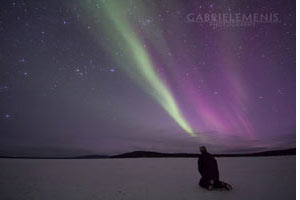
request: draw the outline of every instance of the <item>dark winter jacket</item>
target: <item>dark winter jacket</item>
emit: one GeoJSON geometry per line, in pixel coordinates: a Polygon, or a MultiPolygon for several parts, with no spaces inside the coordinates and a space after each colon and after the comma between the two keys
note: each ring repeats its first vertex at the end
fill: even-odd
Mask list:
{"type": "Polygon", "coordinates": [[[219,174],[218,167],[216,159],[212,155],[207,152],[206,153],[202,153],[199,157],[198,162],[198,169],[203,179],[210,180],[219,181],[219,174]]]}

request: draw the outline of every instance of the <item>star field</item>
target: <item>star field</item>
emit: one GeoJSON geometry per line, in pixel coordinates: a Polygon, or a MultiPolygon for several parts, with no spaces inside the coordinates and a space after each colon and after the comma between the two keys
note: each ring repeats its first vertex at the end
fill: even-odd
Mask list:
{"type": "Polygon", "coordinates": [[[295,49],[295,1],[262,2],[257,0],[245,1],[163,1],[143,1],[137,0],[115,1],[94,0],[76,1],[21,1],[5,1],[0,9],[0,140],[1,152],[15,154],[22,152],[30,154],[41,153],[75,154],[87,152],[100,153],[115,153],[136,150],[145,150],[179,152],[196,152],[199,145],[206,145],[217,151],[251,151],[294,147],[296,126],[295,117],[296,60],[295,49]],[[249,27],[213,27],[206,23],[194,23],[187,20],[188,13],[200,14],[209,13],[278,13],[279,21],[275,23],[259,23],[249,27]]]}

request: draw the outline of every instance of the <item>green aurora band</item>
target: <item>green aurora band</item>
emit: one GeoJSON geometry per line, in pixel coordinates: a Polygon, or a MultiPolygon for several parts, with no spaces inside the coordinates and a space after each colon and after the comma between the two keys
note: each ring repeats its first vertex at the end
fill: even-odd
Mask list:
{"type": "MultiPolygon", "coordinates": [[[[101,2],[101,8],[93,8],[89,7],[91,1],[86,1],[84,6],[88,13],[92,11],[94,17],[101,19],[103,18],[103,14],[104,12],[107,19],[107,16],[111,23],[105,22],[100,28],[99,24],[97,27],[102,33],[105,25],[106,34],[113,38],[114,43],[109,45],[122,46],[126,51],[126,59],[120,61],[120,58],[115,59],[120,67],[141,87],[149,93],[175,121],[177,124],[191,136],[195,136],[194,132],[184,117],[177,104],[171,92],[156,72],[154,64],[151,61],[150,56],[132,27],[125,12],[127,6],[123,2],[125,1],[113,1],[101,2]]],[[[99,38],[99,34],[94,36],[99,38]]],[[[110,52],[113,56],[112,50],[110,52]]]]}

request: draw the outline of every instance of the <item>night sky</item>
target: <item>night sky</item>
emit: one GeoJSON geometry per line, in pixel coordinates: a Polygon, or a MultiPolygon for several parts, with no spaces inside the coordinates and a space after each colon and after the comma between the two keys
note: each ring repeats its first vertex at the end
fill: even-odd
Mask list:
{"type": "Polygon", "coordinates": [[[198,145],[206,145],[209,150],[216,152],[234,152],[257,151],[295,147],[296,129],[296,99],[295,12],[295,1],[288,0],[266,1],[255,0],[239,1],[228,0],[216,1],[134,0],[112,1],[106,0],[61,1],[57,0],[45,1],[31,0],[9,1],[1,2],[0,17],[0,153],[7,155],[43,155],[113,154],[137,150],[172,152],[198,152],[198,145]],[[265,14],[273,16],[273,21],[259,21],[250,26],[212,26],[208,21],[202,21],[205,15],[213,13],[237,14],[250,16],[265,14]]]}

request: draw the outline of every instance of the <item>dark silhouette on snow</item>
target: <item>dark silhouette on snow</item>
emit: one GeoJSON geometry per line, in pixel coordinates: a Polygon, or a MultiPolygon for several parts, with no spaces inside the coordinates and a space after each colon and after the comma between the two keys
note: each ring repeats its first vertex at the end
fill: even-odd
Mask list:
{"type": "Polygon", "coordinates": [[[233,189],[232,188],[229,184],[219,180],[219,174],[218,165],[216,160],[213,155],[207,152],[206,148],[203,146],[200,147],[201,155],[199,156],[198,163],[198,169],[202,177],[201,178],[199,184],[200,186],[205,188],[209,190],[211,190],[219,188],[223,188],[229,190],[233,189]]]}

